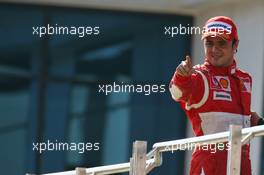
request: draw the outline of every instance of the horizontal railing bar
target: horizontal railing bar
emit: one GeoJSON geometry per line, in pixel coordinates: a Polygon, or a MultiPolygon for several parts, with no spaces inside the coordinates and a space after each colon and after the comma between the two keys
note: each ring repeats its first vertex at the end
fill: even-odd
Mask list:
{"type": "MultiPolygon", "coordinates": [[[[151,158],[157,153],[176,150],[174,146],[178,146],[186,144],[194,144],[192,145],[198,144],[202,145],[209,144],[214,144],[228,141],[229,133],[231,132],[227,131],[225,132],[224,132],[213,134],[202,136],[183,139],[171,141],[161,142],[156,143],[153,145],[153,149],[146,155],[148,159],[146,163],[147,164],[146,166],[148,170],[149,171],[154,168],[155,162],[155,158],[151,158]]],[[[112,165],[102,166],[90,168],[86,168],[86,175],[103,175],[120,173],[129,172],[130,168],[130,162],[125,163],[117,164],[112,165]]],[[[245,137],[250,133],[252,133],[252,137],[264,136],[264,125],[261,126],[257,126],[249,128],[246,128],[242,129],[242,136],[245,137]]],[[[71,170],[73,171],[67,171],[54,173],[42,174],[45,175],[76,175],[76,170],[71,170]]]]}
{"type": "MultiPolygon", "coordinates": [[[[164,152],[176,150],[179,148],[182,150],[185,149],[190,148],[196,144],[204,145],[207,144],[214,144],[218,143],[227,142],[228,141],[229,133],[231,132],[227,131],[225,132],[224,132],[213,134],[196,137],[189,138],[171,141],[170,141],[155,143],[153,146],[154,149],[158,149],[159,152],[164,152]],[[188,147],[181,147],[181,145],[185,145],[188,147]]],[[[242,136],[245,136],[249,134],[249,133],[253,133],[254,135],[254,137],[263,136],[264,134],[264,125],[260,126],[257,126],[249,128],[246,128],[242,129],[242,136]]]]}
{"type": "Polygon", "coordinates": [[[45,175],[76,175],[76,171],[74,170],[70,170],[72,171],[67,171],[54,173],[42,174],[45,175]]]}
{"type": "Polygon", "coordinates": [[[119,164],[113,165],[103,166],[92,168],[87,168],[86,170],[86,174],[89,175],[101,175],[114,174],[119,173],[128,172],[130,168],[130,163],[121,163],[123,164],[119,164]]]}
{"type": "MultiPolygon", "coordinates": [[[[112,165],[102,166],[91,168],[86,168],[86,175],[102,175],[115,174],[120,173],[129,172],[130,168],[130,163],[128,162],[126,163],[116,164],[112,165]]],[[[42,174],[45,175],[76,175],[76,171],[74,169],[73,171],[69,171],[54,173],[42,174]]],[[[146,162],[147,166],[154,163],[155,160],[153,159],[148,159],[146,162]]]]}

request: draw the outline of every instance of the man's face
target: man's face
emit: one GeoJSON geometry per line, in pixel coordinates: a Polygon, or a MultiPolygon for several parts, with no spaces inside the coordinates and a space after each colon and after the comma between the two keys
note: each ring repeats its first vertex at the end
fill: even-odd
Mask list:
{"type": "Polygon", "coordinates": [[[222,67],[226,67],[232,64],[233,60],[233,57],[238,45],[238,40],[233,46],[232,41],[228,41],[223,39],[220,37],[216,36],[216,37],[211,36],[204,38],[204,45],[205,55],[208,60],[213,66],[222,67]]]}

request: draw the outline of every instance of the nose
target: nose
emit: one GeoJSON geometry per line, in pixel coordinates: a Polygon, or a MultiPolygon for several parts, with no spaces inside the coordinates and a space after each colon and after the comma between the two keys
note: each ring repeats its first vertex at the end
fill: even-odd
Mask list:
{"type": "Polygon", "coordinates": [[[219,47],[216,45],[215,44],[212,48],[212,52],[218,52],[219,51],[219,47]]]}

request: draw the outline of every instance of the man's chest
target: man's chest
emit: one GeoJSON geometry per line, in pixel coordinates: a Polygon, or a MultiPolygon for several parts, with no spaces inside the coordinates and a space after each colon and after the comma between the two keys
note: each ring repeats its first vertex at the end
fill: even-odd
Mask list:
{"type": "Polygon", "coordinates": [[[209,96],[206,105],[207,110],[226,111],[230,112],[239,113],[244,112],[245,108],[249,108],[250,102],[251,86],[249,77],[235,76],[233,76],[217,75],[214,74],[212,75],[207,76],[209,87],[209,96]]]}

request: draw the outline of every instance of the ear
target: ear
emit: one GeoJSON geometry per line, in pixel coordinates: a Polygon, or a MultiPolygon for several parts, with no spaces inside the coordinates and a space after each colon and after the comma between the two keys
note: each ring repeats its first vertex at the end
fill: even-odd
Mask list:
{"type": "Polygon", "coordinates": [[[234,54],[235,53],[236,53],[238,48],[239,40],[235,41],[234,42],[232,47],[233,47],[234,54]]]}

